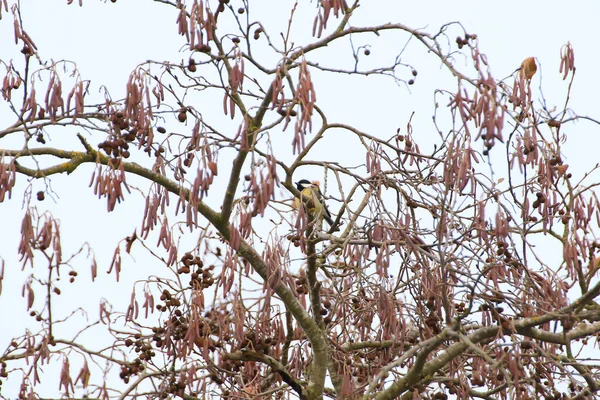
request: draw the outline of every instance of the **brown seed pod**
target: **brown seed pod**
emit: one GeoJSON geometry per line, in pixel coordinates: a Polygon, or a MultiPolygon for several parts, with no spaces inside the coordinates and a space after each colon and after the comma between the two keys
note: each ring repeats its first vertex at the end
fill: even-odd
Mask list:
{"type": "Polygon", "coordinates": [[[189,271],[191,271],[189,266],[184,266],[180,268],[179,268],[177,272],[179,274],[186,274],[191,272],[189,271]]]}
{"type": "Polygon", "coordinates": [[[552,127],[557,128],[561,126],[561,122],[554,119],[551,119],[547,122],[548,126],[552,127]]]}
{"type": "Polygon", "coordinates": [[[181,110],[178,115],[178,120],[183,123],[184,122],[187,120],[187,114],[185,109],[181,109],[181,110]]]}
{"type": "Polygon", "coordinates": [[[461,48],[463,47],[465,43],[466,44],[461,37],[457,37],[456,39],[456,43],[457,43],[459,49],[463,49],[461,48]]]}
{"type": "Polygon", "coordinates": [[[197,48],[198,51],[203,53],[207,53],[207,54],[211,52],[211,50],[210,46],[206,45],[203,44],[198,47],[197,48]]]}

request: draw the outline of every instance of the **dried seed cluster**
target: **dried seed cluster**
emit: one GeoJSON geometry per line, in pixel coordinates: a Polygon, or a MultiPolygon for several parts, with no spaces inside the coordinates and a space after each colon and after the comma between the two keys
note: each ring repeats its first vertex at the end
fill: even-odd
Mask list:
{"type": "Polygon", "coordinates": [[[206,268],[202,268],[205,266],[199,256],[194,256],[190,253],[185,253],[181,260],[183,266],[179,268],[177,272],[180,274],[187,274],[191,272],[193,267],[195,267],[195,271],[191,275],[191,279],[189,283],[189,286],[195,289],[203,289],[208,288],[213,285],[215,281],[212,272],[215,268],[214,264],[206,268]]]}
{"type": "Polygon", "coordinates": [[[292,242],[295,247],[299,247],[301,239],[302,239],[300,235],[289,235],[288,234],[287,239],[292,242]]]}
{"type": "Polygon", "coordinates": [[[308,287],[307,278],[305,277],[300,277],[300,278],[296,280],[296,290],[297,294],[308,294],[308,287]]]}
{"type": "Polygon", "coordinates": [[[123,112],[119,111],[112,115],[111,120],[113,127],[111,137],[98,145],[99,148],[105,152],[107,156],[112,157],[116,165],[121,158],[127,158],[130,156],[129,147],[129,143],[133,142],[136,138],[137,133],[134,129],[126,130],[130,128],[129,122],[125,120],[123,112]]]}
{"type": "Polygon", "coordinates": [[[121,365],[120,377],[125,383],[129,383],[130,378],[137,375],[145,370],[144,360],[149,360],[156,355],[152,349],[151,345],[144,342],[140,333],[135,334],[133,339],[129,338],[125,340],[125,344],[128,348],[135,344],[134,351],[140,355],[133,362],[121,365]]]}
{"type": "Polygon", "coordinates": [[[469,40],[475,40],[477,39],[477,35],[475,34],[465,34],[465,37],[463,38],[459,36],[456,38],[456,42],[458,46],[459,49],[462,49],[464,45],[465,46],[469,44],[469,40]]]}

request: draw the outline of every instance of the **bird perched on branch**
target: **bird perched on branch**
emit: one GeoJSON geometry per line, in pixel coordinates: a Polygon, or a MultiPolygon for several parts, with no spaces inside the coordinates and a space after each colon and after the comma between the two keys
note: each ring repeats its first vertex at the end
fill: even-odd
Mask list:
{"type": "MultiPolygon", "coordinates": [[[[332,227],[334,223],[331,214],[324,201],[324,196],[320,190],[318,182],[311,182],[305,179],[296,182],[296,188],[301,192],[301,203],[304,207],[304,210],[313,218],[317,220],[323,219],[332,227]]],[[[297,203],[298,199],[296,199],[297,203]]]]}

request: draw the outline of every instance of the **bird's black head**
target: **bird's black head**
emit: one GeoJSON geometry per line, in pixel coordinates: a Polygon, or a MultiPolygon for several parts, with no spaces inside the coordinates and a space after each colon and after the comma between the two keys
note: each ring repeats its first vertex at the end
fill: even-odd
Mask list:
{"type": "Polygon", "coordinates": [[[306,179],[303,179],[297,182],[296,181],[296,186],[297,190],[301,191],[313,185],[312,184],[312,183],[306,179]]]}

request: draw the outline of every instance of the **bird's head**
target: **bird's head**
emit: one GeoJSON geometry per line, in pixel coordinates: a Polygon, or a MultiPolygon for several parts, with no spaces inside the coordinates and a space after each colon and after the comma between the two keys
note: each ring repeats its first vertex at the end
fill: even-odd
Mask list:
{"type": "Polygon", "coordinates": [[[296,182],[296,186],[297,190],[301,191],[312,186],[312,183],[306,179],[299,180],[301,181],[296,182]]]}

